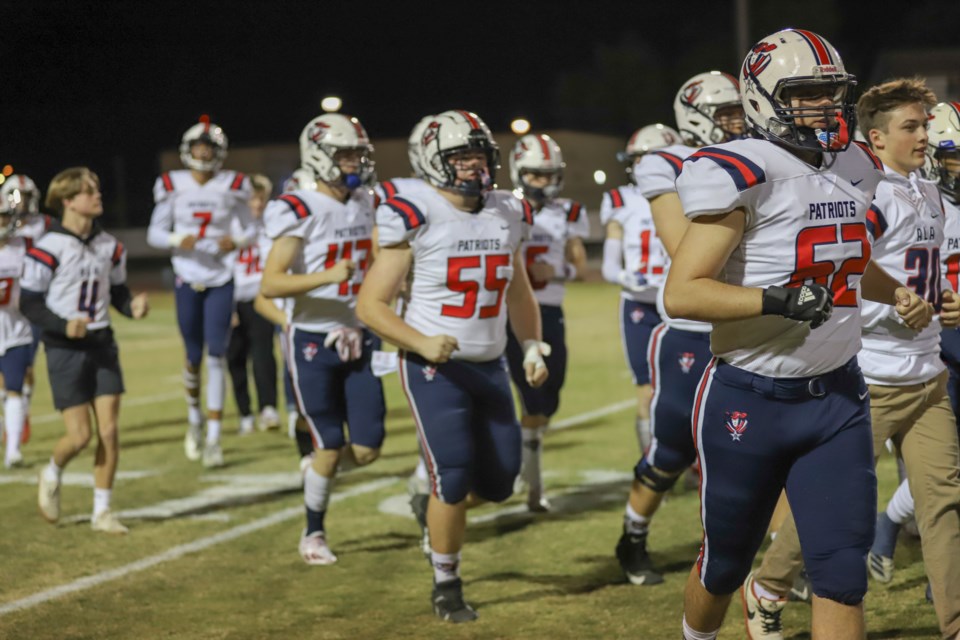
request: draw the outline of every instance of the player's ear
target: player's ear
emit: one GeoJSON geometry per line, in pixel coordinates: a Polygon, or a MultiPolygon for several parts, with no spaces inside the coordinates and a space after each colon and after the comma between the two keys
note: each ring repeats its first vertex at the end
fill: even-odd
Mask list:
{"type": "Polygon", "coordinates": [[[868,131],[868,138],[870,145],[873,149],[885,149],[885,136],[883,131],[879,129],[873,128],[868,131]]]}

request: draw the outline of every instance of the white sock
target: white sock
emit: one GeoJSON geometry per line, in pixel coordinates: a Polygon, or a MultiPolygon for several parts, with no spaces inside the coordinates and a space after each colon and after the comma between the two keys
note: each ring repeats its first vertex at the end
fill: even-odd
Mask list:
{"type": "Polygon", "coordinates": [[[24,406],[21,397],[8,395],[4,401],[4,426],[6,434],[6,460],[11,459],[15,454],[19,452],[21,438],[24,425],[24,406]]]}
{"type": "Polygon", "coordinates": [[[188,423],[193,427],[200,427],[203,421],[202,418],[202,414],[199,405],[192,405],[188,407],[188,423]]]}
{"type": "Polygon", "coordinates": [[[437,584],[454,580],[460,577],[460,563],[461,553],[443,554],[431,551],[431,560],[434,570],[434,580],[437,584]]]}
{"type": "Polygon", "coordinates": [[[542,438],[545,429],[543,427],[537,428],[525,428],[521,428],[522,439],[522,457],[521,466],[523,479],[528,485],[530,494],[540,496],[543,491],[541,464],[542,438]]]}
{"type": "Polygon", "coordinates": [[[43,472],[46,480],[52,482],[59,482],[62,472],[62,468],[57,465],[52,457],[51,458],[48,465],[44,468],[43,472]]]}
{"type": "Polygon", "coordinates": [[[110,508],[112,489],[104,489],[94,488],[94,496],[93,517],[95,518],[102,513],[110,508]]]}
{"type": "Polygon", "coordinates": [[[208,355],[206,359],[207,375],[208,375],[207,386],[207,390],[206,407],[208,411],[222,411],[224,404],[226,384],[225,371],[225,359],[221,357],[213,357],[208,355]]]}
{"type": "Polygon", "coordinates": [[[635,512],[635,511],[628,502],[625,509],[624,523],[627,532],[634,535],[641,535],[647,533],[649,528],[650,519],[635,512]]]}
{"type": "Polygon", "coordinates": [[[220,436],[222,421],[218,419],[208,419],[206,426],[207,429],[206,434],[206,444],[208,445],[217,444],[220,440],[220,436]]]}
{"type": "Polygon", "coordinates": [[[914,501],[911,493],[908,480],[904,480],[897,489],[887,506],[886,513],[890,520],[899,525],[903,523],[915,514],[915,509],[914,501]]]}
{"type": "Polygon", "coordinates": [[[25,382],[23,385],[21,395],[23,402],[25,415],[29,414],[30,407],[32,399],[32,393],[33,389],[31,384],[25,382]]]}
{"type": "Polygon", "coordinates": [[[635,425],[638,442],[642,452],[646,452],[650,446],[652,440],[652,436],[649,418],[645,418],[637,417],[635,425]]]}
{"type": "Polygon", "coordinates": [[[307,469],[304,480],[304,502],[306,507],[313,511],[324,512],[327,510],[333,479],[324,477],[318,474],[311,465],[307,469]]]}
{"type": "Polygon", "coordinates": [[[783,600],[785,596],[773,593],[767,589],[758,581],[754,578],[753,583],[753,589],[755,594],[760,598],[775,602],[783,600]]]}
{"type": "Polygon", "coordinates": [[[429,481],[428,471],[423,457],[421,455],[418,459],[418,463],[414,472],[417,479],[425,482],[429,481]]]}
{"type": "Polygon", "coordinates": [[[683,634],[684,640],[714,640],[718,637],[719,629],[711,632],[704,632],[693,630],[688,624],[684,615],[683,622],[683,634]]]}

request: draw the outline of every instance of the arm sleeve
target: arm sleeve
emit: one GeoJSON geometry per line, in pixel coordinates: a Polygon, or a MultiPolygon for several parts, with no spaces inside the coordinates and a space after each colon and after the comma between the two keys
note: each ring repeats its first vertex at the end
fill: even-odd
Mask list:
{"type": "Polygon", "coordinates": [[[111,286],[125,283],[127,278],[127,252],[124,246],[120,241],[116,241],[116,243],[111,260],[112,264],[109,277],[111,286]]]}
{"type": "Polygon", "coordinates": [[[619,284],[619,274],[622,268],[622,240],[615,238],[608,238],[604,241],[603,250],[602,273],[604,280],[615,284],[619,284]]]}
{"type": "Polygon", "coordinates": [[[44,293],[21,288],[20,311],[32,324],[39,326],[45,331],[65,336],[67,321],[58,316],[46,306],[44,293]]]}
{"type": "Polygon", "coordinates": [[[129,289],[125,283],[115,284],[110,286],[111,305],[124,316],[129,317],[133,316],[131,307],[132,295],[129,289]]]}

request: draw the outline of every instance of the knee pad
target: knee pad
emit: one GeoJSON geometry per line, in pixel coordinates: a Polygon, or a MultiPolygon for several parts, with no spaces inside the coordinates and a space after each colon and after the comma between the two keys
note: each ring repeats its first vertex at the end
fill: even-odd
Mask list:
{"type": "Polygon", "coordinates": [[[635,479],[648,488],[657,493],[664,493],[670,490],[683,472],[670,472],[664,471],[652,466],[644,456],[634,469],[635,479]]]}
{"type": "Polygon", "coordinates": [[[863,549],[848,548],[835,551],[827,556],[808,561],[806,566],[812,585],[812,590],[817,596],[846,605],[857,605],[864,599],[867,589],[867,571],[863,549]]]}
{"type": "Polygon", "coordinates": [[[444,504],[456,504],[464,500],[469,492],[470,488],[470,476],[468,468],[446,468],[435,471],[435,485],[433,488],[435,494],[444,504]]]}

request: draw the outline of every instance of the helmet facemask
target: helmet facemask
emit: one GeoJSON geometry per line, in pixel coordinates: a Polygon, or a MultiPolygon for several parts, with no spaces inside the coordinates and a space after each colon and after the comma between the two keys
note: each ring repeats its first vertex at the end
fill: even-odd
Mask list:
{"type": "Polygon", "coordinates": [[[499,149],[494,145],[483,131],[478,128],[470,132],[469,141],[466,146],[446,150],[438,156],[442,171],[446,178],[446,184],[443,188],[459,192],[470,197],[480,196],[494,188],[495,180],[495,172],[499,165],[499,149]],[[453,157],[470,151],[481,151],[486,159],[486,167],[480,170],[478,175],[470,181],[463,181],[458,178],[458,171],[452,161],[453,157]]]}
{"type": "Polygon", "coordinates": [[[785,78],[779,81],[769,99],[774,109],[775,117],[769,119],[760,132],[763,137],[774,140],[794,149],[821,152],[837,152],[845,150],[849,145],[856,126],[856,108],[852,98],[855,79],[850,75],[843,77],[834,76],[821,79],[811,77],[785,78]],[[807,106],[793,105],[794,101],[814,102],[821,96],[829,96],[829,103],[821,106],[807,106]],[[813,118],[825,121],[828,126],[813,128],[799,121],[813,118]]]}
{"type": "Polygon", "coordinates": [[[5,241],[12,237],[21,225],[23,220],[23,215],[14,208],[4,212],[0,212],[0,241],[5,241]]]}
{"type": "Polygon", "coordinates": [[[932,151],[928,150],[927,157],[931,164],[933,171],[929,173],[928,177],[937,182],[938,187],[943,195],[947,197],[954,203],[960,202],[960,147],[944,145],[932,151]]]}
{"type": "Polygon", "coordinates": [[[519,174],[519,188],[525,198],[537,203],[543,203],[554,199],[560,195],[563,187],[563,169],[550,170],[526,169],[520,169],[519,174]],[[545,186],[535,186],[530,184],[527,180],[527,176],[540,177],[547,177],[549,181],[545,186]]]}

